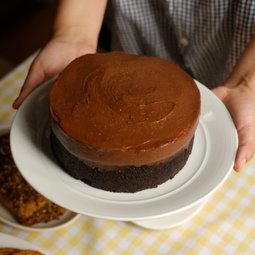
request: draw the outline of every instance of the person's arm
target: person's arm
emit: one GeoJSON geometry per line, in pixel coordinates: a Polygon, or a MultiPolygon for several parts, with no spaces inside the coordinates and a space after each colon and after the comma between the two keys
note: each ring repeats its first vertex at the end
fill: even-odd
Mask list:
{"type": "Polygon", "coordinates": [[[83,41],[85,40],[90,47],[95,49],[97,46],[98,37],[101,27],[105,11],[107,0],[60,0],[57,15],[55,21],[53,35],[54,38],[61,38],[65,37],[72,38],[76,41],[79,40],[83,41]]]}
{"type": "Polygon", "coordinates": [[[239,60],[231,73],[229,77],[225,82],[225,86],[230,87],[234,87],[240,85],[245,85],[254,91],[255,91],[255,34],[251,39],[249,43],[239,59],[239,60]]]}
{"type": "Polygon", "coordinates": [[[239,141],[239,144],[234,167],[237,171],[241,169],[247,161],[251,159],[254,153],[255,149],[255,35],[253,37],[234,68],[228,79],[224,82],[223,86],[219,86],[218,88],[214,89],[215,94],[222,100],[230,112],[231,114],[237,129],[239,141]]]}
{"type": "Polygon", "coordinates": [[[31,65],[23,86],[19,95],[12,105],[16,109],[20,106],[26,97],[38,86],[45,81],[53,77],[59,73],[74,59],[84,54],[96,52],[99,33],[101,28],[102,23],[107,2],[107,0],[60,0],[54,25],[52,38],[39,53],[31,65]]]}

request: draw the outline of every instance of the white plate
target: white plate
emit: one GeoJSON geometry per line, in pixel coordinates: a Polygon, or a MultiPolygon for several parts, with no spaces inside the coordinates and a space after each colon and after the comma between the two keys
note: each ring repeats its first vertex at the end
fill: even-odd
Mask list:
{"type": "Polygon", "coordinates": [[[6,247],[13,248],[22,249],[26,249],[35,250],[40,252],[46,255],[47,253],[39,248],[32,244],[27,241],[23,240],[13,236],[1,233],[0,234],[0,247],[2,248],[6,247]]]}
{"type": "Polygon", "coordinates": [[[202,111],[194,142],[193,151],[185,167],[172,179],[153,189],[149,189],[135,193],[116,193],[99,190],[71,177],[61,169],[52,155],[49,142],[48,105],[48,93],[52,82],[48,82],[34,91],[25,101],[17,112],[11,130],[11,147],[15,162],[25,178],[34,188],[54,202],[79,213],[95,217],[130,221],[155,218],[176,213],[194,206],[211,194],[224,182],[231,172],[237,147],[237,133],[229,113],[221,101],[209,90],[198,82],[202,100],[202,111]]]}
{"type": "Polygon", "coordinates": [[[0,205],[0,221],[6,224],[19,229],[30,231],[38,232],[49,231],[58,230],[62,228],[66,227],[71,224],[78,219],[79,216],[80,215],[70,211],[65,212],[59,219],[50,221],[51,222],[45,223],[36,224],[32,226],[26,226],[19,223],[16,220],[4,207],[0,205]]]}
{"type": "MultiPolygon", "coordinates": [[[[79,216],[79,214],[77,214],[68,210],[57,220],[53,220],[47,223],[44,223],[36,224],[32,226],[25,226],[17,222],[16,220],[8,210],[6,210],[0,203],[0,221],[13,227],[15,227],[24,230],[41,232],[42,231],[56,230],[67,226],[73,223],[79,216]]],[[[0,125],[0,136],[8,133],[11,127],[6,124],[7,125],[0,125]]]]}

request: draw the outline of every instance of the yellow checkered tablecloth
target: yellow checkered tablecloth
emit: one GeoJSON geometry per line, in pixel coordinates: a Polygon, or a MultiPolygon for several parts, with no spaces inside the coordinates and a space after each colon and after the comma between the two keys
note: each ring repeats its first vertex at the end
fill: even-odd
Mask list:
{"type": "MultiPolygon", "coordinates": [[[[12,235],[30,242],[44,250],[49,254],[60,255],[66,254],[71,255],[107,255],[132,254],[137,255],[150,254],[172,254],[176,255],[187,254],[203,255],[210,254],[248,254],[255,254],[255,158],[238,174],[233,171],[225,183],[211,196],[209,200],[199,213],[189,221],[177,227],[167,230],[147,230],[128,222],[124,222],[100,219],[84,216],[79,217],[75,222],[68,226],[59,230],[43,232],[33,232],[21,230],[0,222],[0,232],[12,235]]],[[[26,75],[29,66],[33,58],[30,57],[0,81],[0,125],[10,121],[15,113],[11,107],[11,103],[18,93],[26,75]]]]}

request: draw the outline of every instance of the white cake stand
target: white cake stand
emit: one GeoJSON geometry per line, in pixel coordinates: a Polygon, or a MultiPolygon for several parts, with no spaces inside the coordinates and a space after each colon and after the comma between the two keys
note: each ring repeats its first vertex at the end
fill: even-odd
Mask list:
{"type": "Polygon", "coordinates": [[[189,219],[199,211],[212,193],[216,191],[224,182],[231,172],[233,165],[237,147],[237,135],[235,127],[229,113],[223,104],[209,89],[198,83],[202,101],[201,114],[198,127],[195,134],[193,149],[185,167],[172,179],[160,185],[156,188],[146,190],[132,194],[128,193],[114,193],[93,188],[71,177],[62,170],[52,155],[49,139],[48,95],[51,85],[50,81],[37,89],[28,97],[17,112],[11,130],[11,147],[14,159],[20,171],[26,180],[39,192],[57,204],[78,213],[100,218],[133,222],[141,226],[153,229],[161,229],[176,226],[189,219]]]}

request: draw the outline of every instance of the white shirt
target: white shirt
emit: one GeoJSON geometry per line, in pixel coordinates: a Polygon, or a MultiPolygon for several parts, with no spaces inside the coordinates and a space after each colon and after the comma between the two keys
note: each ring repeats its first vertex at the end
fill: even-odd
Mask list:
{"type": "Polygon", "coordinates": [[[107,15],[110,26],[111,34],[111,42],[112,50],[123,50],[127,52],[135,54],[154,55],[175,62],[191,74],[196,79],[210,88],[214,87],[221,84],[225,80],[236,63],[240,55],[247,45],[251,37],[255,32],[255,1],[248,0],[160,0],[110,0],[107,15]]]}

